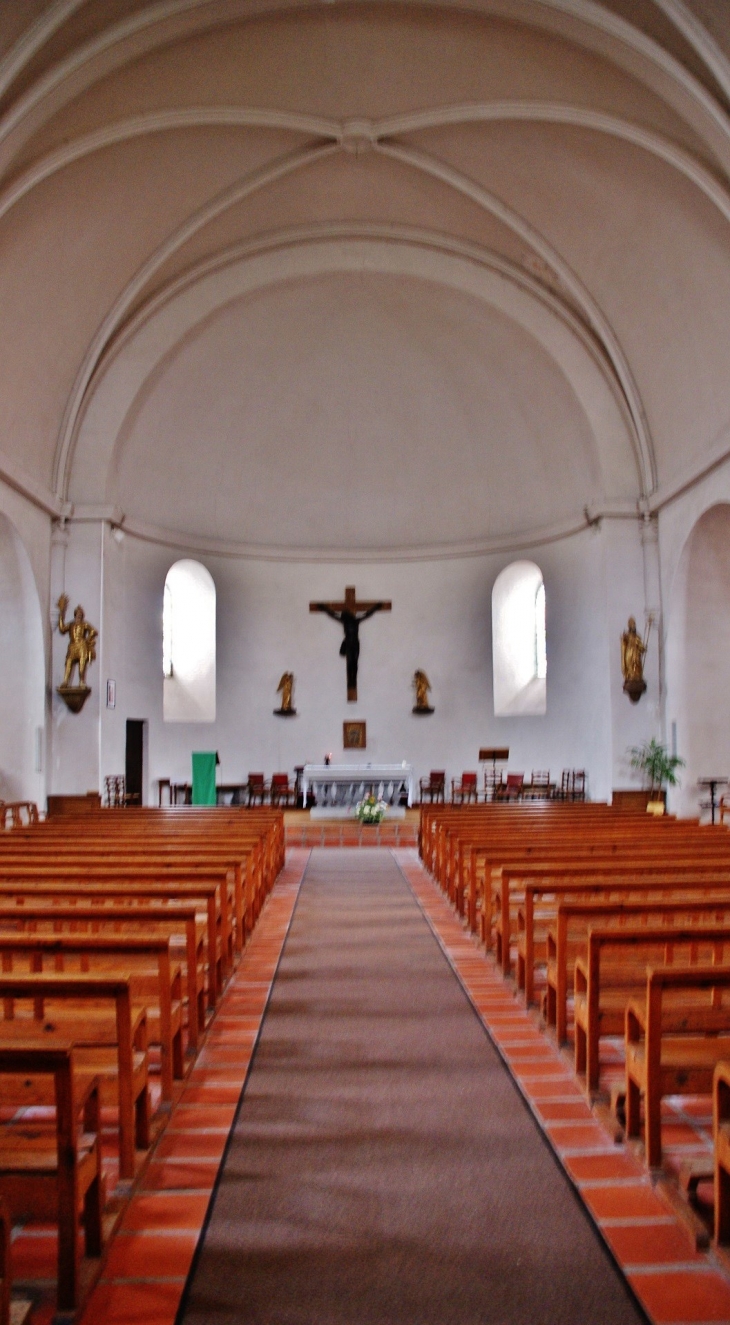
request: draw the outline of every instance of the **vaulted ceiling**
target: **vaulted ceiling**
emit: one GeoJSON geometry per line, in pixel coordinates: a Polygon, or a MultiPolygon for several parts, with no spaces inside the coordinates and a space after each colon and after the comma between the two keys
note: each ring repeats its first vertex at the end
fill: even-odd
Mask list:
{"type": "Polygon", "coordinates": [[[570,531],[602,513],[656,508],[730,450],[730,8],[710,0],[436,0],[432,3],[247,0],[2,0],[0,21],[0,473],[53,514],[104,514],[147,536],[261,555],[429,555],[524,543],[570,531]]]}

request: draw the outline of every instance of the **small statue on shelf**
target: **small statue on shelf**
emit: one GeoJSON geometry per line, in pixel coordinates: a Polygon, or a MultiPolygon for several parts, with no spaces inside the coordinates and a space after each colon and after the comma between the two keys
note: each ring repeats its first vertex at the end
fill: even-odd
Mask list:
{"type": "Polygon", "coordinates": [[[637,703],[647,687],[643,674],[644,663],[653,617],[649,616],[646,640],[638,634],[634,617],[629,617],[627,630],[623,632],[621,639],[621,664],[624,681],[623,689],[633,703],[637,703]]]}
{"type": "Polygon", "coordinates": [[[414,673],[413,682],[416,694],[416,704],[412,710],[414,714],[432,714],[435,710],[428,704],[428,693],[431,688],[430,683],[426,674],[423,670],[419,669],[414,673]]]}
{"type": "Polygon", "coordinates": [[[89,663],[96,659],[96,651],[95,647],[99,632],[86,620],[83,607],[77,606],[71,621],[66,622],[65,613],[69,603],[68,595],[62,594],[58,601],[59,616],[58,627],[60,633],[69,635],[63,680],[57,691],[72,712],[79,713],[91,689],[86,683],[86,673],[89,663]],[[78,669],[78,683],[75,687],[71,683],[74,668],[78,669]]]}
{"type": "Polygon", "coordinates": [[[296,716],[296,711],[293,707],[292,702],[294,679],[294,674],[288,671],[283,673],[277,688],[277,693],[281,693],[281,704],[279,709],[273,711],[276,716],[296,716]]]}

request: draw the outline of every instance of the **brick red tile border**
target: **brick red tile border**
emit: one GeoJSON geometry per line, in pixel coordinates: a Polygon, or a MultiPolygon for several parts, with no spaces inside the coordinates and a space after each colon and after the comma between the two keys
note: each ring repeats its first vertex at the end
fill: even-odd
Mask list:
{"type": "Polygon", "coordinates": [[[229,984],[198,1059],[152,1158],[139,1191],[133,1196],[112,1244],[102,1277],[87,1302],[80,1325],[173,1325],[206,1216],[240,1095],[243,1088],[310,852],[289,848],[286,863],[265,906],[256,929],[229,984]]]}
{"type": "Polygon", "coordinates": [[[623,1145],[618,1145],[595,1118],[575,1078],[554,1043],[538,1031],[531,1017],[513,995],[491,955],[480,950],[420,861],[416,849],[393,850],[393,854],[440,946],[546,1137],[649,1318],[658,1325],[730,1325],[730,1282],[711,1254],[695,1252],[686,1229],[653,1188],[648,1173],[623,1145]]]}

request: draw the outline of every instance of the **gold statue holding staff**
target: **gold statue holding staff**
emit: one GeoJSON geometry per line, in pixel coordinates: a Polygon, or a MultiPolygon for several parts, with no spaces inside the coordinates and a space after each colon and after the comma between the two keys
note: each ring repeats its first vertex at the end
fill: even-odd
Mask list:
{"type": "Polygon", "coordinates": [[[60,634],[69,634],[69,642],[66,655],[64,676],[60,689],[71,688],[71,679],[74,667],[78,667],[78,683],[81,688],[86,687],[86,671],[89,663],[94,661],[96,657],[95,645],[99,633],[85,618],[83,606],[77,606],[70,622],[65,622],[65,613],[69,603],[69,597],[64,594],[58,599],[59,617],[58,627],[60,634]]]}
{"type": "Polygon", "coordinates": [[[629,617],[628,626],[621,636],[621,664],[624,681],[623,690],[635,704],[647,688],[643,675],[644,664],[653,618],[650,614],[648,621],[647,637],[643,640],[637,631],[635,618],[629,617]]]}

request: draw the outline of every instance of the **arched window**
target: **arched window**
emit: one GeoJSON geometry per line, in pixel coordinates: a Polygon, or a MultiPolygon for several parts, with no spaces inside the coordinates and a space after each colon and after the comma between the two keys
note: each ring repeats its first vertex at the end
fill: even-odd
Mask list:
{"type": "Polygon", "coordinates": [[[495,716],[528,716],[545,714],[547,665],[545,595],[542,573],[536,564],[528,561],[518,561],[509,566],[496,578],[492,594],[493,659],[493,687],[495,716]]]}
{"type": "Polygon", "coordinates": [[[185,559],[175,563],[168,572],[164,587],[162,633],[163,671],[163,717],[165,722],[213,722],[216,715],[216,592],[213,580],[206,568],[196,561],[185,559]]]}

